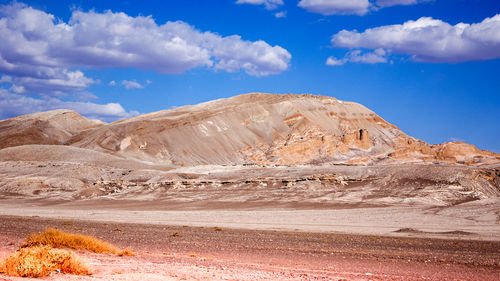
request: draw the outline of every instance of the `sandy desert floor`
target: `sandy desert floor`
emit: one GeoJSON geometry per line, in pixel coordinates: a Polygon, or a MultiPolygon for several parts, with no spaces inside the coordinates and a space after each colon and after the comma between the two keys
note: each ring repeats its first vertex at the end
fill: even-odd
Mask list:
{"type": "MultiPolygon", "coordinates": [[[[31,232],[40,231],[49,226],[96,236],[120,246],[130,248],[138,254],[134,257],[121,257],[83,252],[77,252],[86,259],[95,272],[92,276],[75,276],[56,273],[44,280],[277,280],[500,280],[500,241],[490,241],[397,237],[367,235],[231,229],[227,228],[174,226],[143,224],[132,224],[50,219],[37,217],[0,216],[0,257],[4,257],[18,248],[24,237],[31,232]]],[[[0,276],[4,280],[22,280],[18,278],[0,276]]]]}
{"type": "MultiPolygon", "coordinates": [[[[72,202],[52,202],[44,200],[3,199],[0,203],[0,259],[17,250],[25,235],[51,227],[92,235],[137,252],[136,257],[120,257],[79,252],[89,263],[94,270],[93,276],[75,276],[56,274],[45,280],[313,280],[500,280],[500,230],[498,221],[498,201],[470,202],[445,208],[420,206],[406,207],[397,206],[324,209],[272,209],[268,206],[256,208],[193,210],[174,211],[167,207],[153,210],[148,202],[124,201],[97,202],[93,200],[72,202]]],[[[19,279],[0,275],[0,279],[15,280],[19,279]]]]}
{"type": "Polygon", "coordinates": [[[395,236],[406,236],[432,238],[500,241],[500,199],[478,200],[450,206],[416,205],[411,206],[405,205],[342,204],[323,206],[319,204],[309,204],[298,208],[273,202],[248,203],[212,202],[208,206],[198,206],[191,201],[187,202],[171,200],[162,201],[106,200],[101,199],[72,201],[40,199],[23,199],[3,198],[0,202],[0,215],[30,216],[69,220],[85,220],[101,222],[130,223],[142,223],[160,225],[175,225],[201,227],[219,227],[239,229],[311,232],[395,236]]]}

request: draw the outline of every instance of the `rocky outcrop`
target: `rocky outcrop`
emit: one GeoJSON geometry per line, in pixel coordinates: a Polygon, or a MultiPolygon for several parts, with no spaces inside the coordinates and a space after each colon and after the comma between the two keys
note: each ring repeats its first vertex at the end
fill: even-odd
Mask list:
{"type": "Polygon", "coordinates": [[[389,154],[389,158],[403,162],[419,161],[430,162],[438,162],[464,164],[468,165],[483,164],[492,164],[500,162],[500,155],[484,150],[479,150],[476,146],[461,142],[451,142],[435,145],[431,145],[419,140],[399,140],[399,144],[395,147],[395,151],[389,154]]]}

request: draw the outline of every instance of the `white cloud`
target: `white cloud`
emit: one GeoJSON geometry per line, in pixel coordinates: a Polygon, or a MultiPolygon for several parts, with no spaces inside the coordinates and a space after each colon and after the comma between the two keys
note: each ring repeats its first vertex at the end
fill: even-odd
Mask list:
{"type": "Polygon", "coordinates": [[[43,111],[59,109],[69,109],[74,110],[82,115],[92,119],[97,119],[109,122],[114,120],[137,116],[139,113],[135,111],[125,111],[123,107],[118,103],[99,104],[88,102],[83,102],[63,101],[59,99],[51,97],[47,97],[39,99],[21,95],[9,93],[4,89],[0,89],[0,119],[5,119],[24,114],[28,114],[43,111]]]}
{"type": "Polygon", "coordinates": [[[434,0],[377,0],[376,2],[377,6],[382,7],[387,7],[399,5],[412,5],[417,4],[423,2],[429,2],[434,0]]]}
{"type": "Polygon", "coordinates": [[[387,63],[387,52],[383,49],[379,48],[371,52],[364,53],[363,54],[361,50],[354,50],[348,53],[346,56],[349,62],[368,64],[387,63]]]}
{"type": "Polygon", "coordinates": [[[113,80],[108,83],[109,86],[113,86],[116,85],[116,81],[113,80]]]}
{"type": "Polygon", "coordinates": [[[237,4],[242,4],[261,5],[265,5],[265,8],[269,10],[277,9],[280,6],[284,4],[283,1],[284,0],[237,0],[236,3],[237,4]]]}
{"type": "Polygon", "coordinates": [[[382,8],[399,5],[412,5],[424,2],[429,2],[434,0],[361,0],[301,0],[298,5],[299,6],[311,12],[318,13],[324,15],[350,15],[354,14],[362,16],[371,11],[375,11],[382,8]]]}
{"type": "Polygon", "coordinates": [[[388,53],[383,49],[379,48],[371,52],[366,52],[364,53],[360,50],[354,50],[347,53],[342,59],[338,59],[334,57],[329,57],[326,62],[326,65],[333,66],[339,66],[343,65],[348,62],[353,63],[369,64],[386,63],[388,62],[388,57],[387,59],[388,53]]]}
{"type": "Polygon", "coordinates": [[[72,71],[52,57],[48,53],[48,45],[46,41],[52,39],[56,36],[55,32],[64,33],[64,31],[57,29],[53,22],[54,17],[43,12],[29,8],[21,4],[13,3],[15,4],[4,6],[0,6],[0,36],[2,39],[2,44],[0,44],[0,72],[9,76],[11,81],[13,90],[23,88],[27,92],[35,92],[43,94],[54,94],[58,95],[62,92],[76,91],[84,89],[96,81],[86,77],[81,71],[72,71]]]}
{"type": "Polygon", "coordinates": [[[271,46],[262,40],[254,42],[243,40],[237,35],[223,37],[213,32],[201,32],[183,21],[167,22],[162,25],[157,25],[152,17],[131,17],[123,13],[113,13],[109,11],[101,14],[93,12],[74,12],[67,26],[73,31],[73,47],[64,51],[70,52],[66,59],[73,64],[80,64],[92,67],[135,67],[143,69],[151,69],[164,73],[181,73],[192,68],[205,66],[209,67],[228,60],[235,61],[241,69],[252,75],[266,75],[279,73],[287,69],[291,56],[286,50],[278,46],[271,46]]]}
{"type": "Polygon", "coordinates": [[[12,83],[12,78],[10,76],[4,75],[0,78],[0,84],[7,83],[12,83]]]}
{"type": "Polygon", "coordinates": [[[368,0],[301,0],[297,5],[311,12],[318,13],[324,15],[328,15],[341,14],[339,15],[352,14],[363,15],[368,13],[371,5],[368,0]]]}
{"type": "Polygon", "coordinates": [[[285,18],[287,14],[287,12],[285,11],[281,11],[276,13],[273,15],[277,18],[285,18]]]}
{"type": "Polygon", "coordinates": [[[123,85],[127,90],[134,89],[140,89],[144,88],[143,85],[139,84],[138,82],[134,81],[123,80],[122,82],[121,80],[121,85],[123,85]]]}
{"type": "Polygon", "coordinates": [[[291,55],[284,49],[278,46],[272,47],[274,50],[270,52],[268,43],[259,40],[254,42],[243,41],[240,37],[235,35],[223,38],[222,40],[215,40],[211,43],[214,56],[219,60],[214,64],[214,69],[219,70],[223,70],[229,72],[234,72],[243,69],[249,74],[255,76],[265,76],[271,74],[276,74],[287,69],[291,55]]]}
{"type": "Polygon", "coordinates": [[[473,24],[459,23],[455,25],[451,25],[445,22],[427,17],[423,17],[415,21],[408,21],[403,24],[383,26],[369,29],[362,32],[343,30],[332,36],[332,44],[337,47],[351,48],[384,49],[397,54],[409,55],[414,61],[433,62],[458,62],[484,60],[500,58],[500,14],[490,18],[486,18],[482,22],[473,24]]]}
{"type": "Polygon", "coordinates": [[[343,59],[340,60],[334,57],[329,57],[326,62],[326,65],[331,66],[340,66],[345,64],[347,62],[343,59]]]}
{"type": "Polygon", "coordinates": [[[24,86],[11,85],[13,86],[10,88],[10,92],[11,91],[15,93],[24,93],[26,92],[26,88],[25,90],[24,86]]]}
{"type": "Polygon", "coordinates": [[[42,94],[59,95],[63,93],[79,91],[83,90],[95,82],[94,80],[87,77],[79,70],[73,71],[58,67],[51,69],[51,75],[21,75],[7,71],[1,67],[1,61],[0,63],[0,71],[4,73],[8,73],[12,75],[6,75],[10,80],[11,84],[16,87],[23,87],[26,92],[42,94]]]}
{"type": "Polygon", "coordinates": [[[72,95],[76,100],[80,101],[84,101],[97,100],[98,98],[97,96],[92,93],[88,92],[79,92],[72,95]]]}
{"type": "Polygon", "coordinates": [[[74,11],[68,23],[56,19],[50,14],[19,3],[0,6],[0,37],[3,41],[0,45],[0,73],[12,77],[12,85],[24,87],[27,92],[50,95],[83,90],[96,82],[75,68],[79,67],[96,68],[126,68],[130,67],[167,73],[181,73],[197,67],[208,67],[216,70],[235,71],[243,70],[251,75],[261,76],[280,73],[288,68],[291,57],[288,51],[279,46],[272,46],[263,41],[247,41],[236,35],[224,37],[213,32],[201,32],[183,21],[169,22],[158,25],[151,16],[143,16],[131,17],[124,13],[116,13],[109,11],[103,13],[74,11]]]}

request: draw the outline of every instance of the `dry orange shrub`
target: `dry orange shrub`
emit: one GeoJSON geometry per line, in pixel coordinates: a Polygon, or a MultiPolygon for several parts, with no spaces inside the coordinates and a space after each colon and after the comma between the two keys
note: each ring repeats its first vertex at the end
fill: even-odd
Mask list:
{"type": "Polygon", "coordinates": [[[125,250],[121,250],[116,253],[119,256],[135,256],[135,253],[128,249],[123,249],[125,250]]]}
{"type": "Polygon", "coordinates": [[[44,232],[29,235],[23,247],[46,245],[56,248],[63,248],[82,249],[97,253],[108,253],[120,255],[134,256],[135,254],[131,251],[127,249],[126,250],[122,250],[100,239],[86,235],[64,232],[60,230],[52,228],[47,228],[44,232]]]}
{"type": "Polygon", "coordinates": [[[65,273],[80,275],[90,275],[91,273],[86,264],[76,255],[72,252],[67,250],[54,249],[49,246],[35,246],[20,249],[4,260],[0,264],[0,273],[4,273],[11,276],[30,277],[37,277],[48,276],[52,272],[58,270],[65,273]]]}
{"type": "Polygon", "coordinates": [[[78,234],[64,232],[60,230],[52,228],[48,228],[40,233],[35,233],[28,236],[23,246],[10,256],[0,262],[0,272],[11,276],[30,277],[37,277],[48,276],[52,272],[58,270],[64,273],[80,275],[90,275],[91,272],[85,263],[75,254],[69,250],[55,249],[53,248],[68,248],[88,250],[97,253],[109,253],[121,256],[134,256],[135,254],[128,249],[122,250],[106,242],[94,237],[78,234]]]}

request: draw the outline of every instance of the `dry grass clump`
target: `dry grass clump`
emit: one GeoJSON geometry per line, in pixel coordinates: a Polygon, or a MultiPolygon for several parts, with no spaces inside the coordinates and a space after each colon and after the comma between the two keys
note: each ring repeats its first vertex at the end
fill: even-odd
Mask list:
{"type": "Polygon", "coordinates": [[[65,273],[80,275],[90,275],[91,273],[86,264],[75,254],[69,250],[54,249],[49,246],[35,246],[20,249],[4,260],[0,264],[0,273],[4,273],[11,276],[28,277],[37,277],[48,276],[52,272],[58,270],[65,273]]]}
{"type": "Polygon", "coordinates": [[[90,275],[91,272],[85,263],[72,251],[54,248],[68,248],[88,250],[97,253],[109,253],[121,256],[135,256],[133,252],[127,249],[122,250],[108,243],[97,238],[80,234],[69,233],[53,228],[47,228],[44,232],[28,235],[23,246],[10,256],[0,262],[0,272],[11,276],[28,277],[37,277],[48,276],[54,271],[79,275],[90,275]]]}
{"type": "Polygon", "coordinates": [[[125,250],[121,250],[116,253],[119,256],[135,256],[135,253],[132,251],[128,249],[123,249],[125,250]]]}
{"type": "Polygon", "coordinates": [[[122,250],[104,241],[97,238],[85,235],[65,232],[54,228],[47,228],[46,230],[40,233],[31,234],[27,238],[25,244],[21,247],[27,247],[47,245],[56,248],[63,248],[82,249],[97,253],[108,253],[120,255],[134,256],[135,254],[129,250],[122,250]]]}

